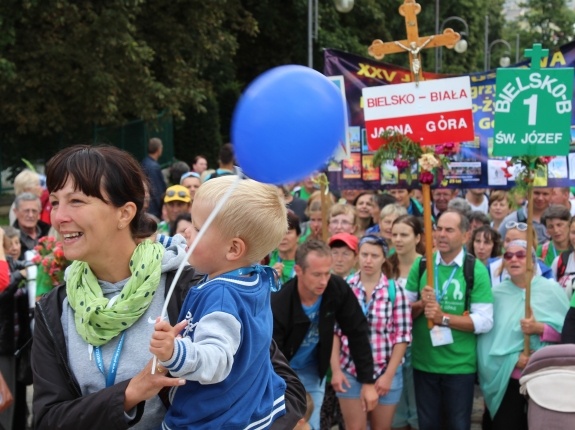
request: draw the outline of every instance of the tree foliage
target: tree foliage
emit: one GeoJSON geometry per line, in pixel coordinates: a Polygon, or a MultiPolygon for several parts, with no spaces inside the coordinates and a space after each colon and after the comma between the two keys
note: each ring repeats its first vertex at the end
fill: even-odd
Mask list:
{"type": "Polygon", "coordinates": [[[552,51],[557,50],[560,46],[569,42],[575,37],[575,12],[567,4],[566,0],[529,0],[519,5],[525,8],[524,14],[520,15],[516,22],[515,28],[521,36],[521,40],[525,43],[524,46],[530,46],[534,43],[541,43],[544,48],[552,49],[552,51]]]}
{"type": "Polygon", "coordinates": [[[42,144],[41,140],[58,141],[66,145],[81,136],[87,137],[92,126],[118,125],[136,118],[153,119],[162,111],[182,120],[186,110],[206,111],[204,102],[213,95],[213,84],[207,72],[214,64],[231,62],[238,45],[237,33],[255,34],[258,25],[238,0],[153,0],[3,0],[0,4],[0,98],[0,135],[3,152],[6,147],[16,149],[24,142],[31,144],[30,151],[42,144]]]}

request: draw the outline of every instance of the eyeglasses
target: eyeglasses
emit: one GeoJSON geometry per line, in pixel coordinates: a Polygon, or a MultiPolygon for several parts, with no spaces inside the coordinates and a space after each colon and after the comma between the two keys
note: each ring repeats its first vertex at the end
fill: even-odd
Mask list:
{"type": "Polygon", "coordinates": [[[378,245],[384,247],[386,246],[384,239],[379,236],[373,235],[366,235],[361,238],[358,247],[361,247],[363,244],[368,243],[378,245]]]}
{"type": "Polygon", "coordinates": [[[515,252],[510,252],[508,251],[503,254],[503,258],[507,261],[509,261],[513,259],[513,257],[516,257],[521,260],[526,258],[527,254],[526,251],[522,250],[515,252]]]}
{"type": "Polygon", "coordinates": [[[330,220],[329,223],[329,225],[336,226],[349,226],[353,223],[347,220],[330,220]]]}
{"type": "Polygon", "coordinates": [[[176,195],[181,198],[190,198],[190,196],[188,192],[182,190],[178,191],[171,190],[167,190],[166,192],[166,196],[172,198],[170,197],[174,197],[176,195]]]}
{"type": "Polygon", "coordinates": [[[194,172],[187,172],[183,174],[180,179],[180,183],[181,185],[182,181],[189,177],[193,177],[199,179],[200,179],[200,175],[198,173],[194,172]]]}
{"type": "Polygon", "coordinates": [[[507,230],[512,229],[516,229],[520,231],[526,231],[528,226],[527,225],[526,223],[513,221],[509,221],[505,224],[505,227],[507,230]]]}

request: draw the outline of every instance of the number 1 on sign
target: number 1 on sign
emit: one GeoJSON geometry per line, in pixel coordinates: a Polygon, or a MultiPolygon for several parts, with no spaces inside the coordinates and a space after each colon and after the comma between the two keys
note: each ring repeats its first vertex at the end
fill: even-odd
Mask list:
{"type": "Polygon", "coordinates": [[[537,102],[538,96],[537,94],[533,94],[532,96],[524,100],[523,104],[529,106],[528,121],[528,125],[533,126],[537,125],[536,124],[537,108],[537,102]]]}

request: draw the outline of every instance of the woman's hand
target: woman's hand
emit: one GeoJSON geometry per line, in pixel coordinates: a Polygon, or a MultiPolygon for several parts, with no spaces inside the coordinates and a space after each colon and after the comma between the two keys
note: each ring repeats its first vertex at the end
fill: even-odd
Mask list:
{"type": "Polygon", "coordinates": [[[544,331],[544,324],[536,321],[532,312],[530,318],[525,318],[520,320],[520,324],[522,332],[527,335],[542,335],[544,331]]]}
{"type": "Polygon", "coordinates": [[[529,359],[529,357],[527,354],[526,356],[524,352],[521,352],[521,353],[518,360],[516,364],[516,367],[520,369],[524,369],[526,366],[529,359]]]}
{"type": "Polygon", "coordinates": [[[184,320],[172,327],[168,321],[159,321],[159,316],[154,327],[155,331],[152,335],[152,339],[150,343],[150,352],[156,356],[160,361],[167,361],[172,357],[174,349],[174,341],[179,334],[187,325],[188,321],[184,320]]]}
{"type": "Polygon", "coordinates": [[[348,380],[344,374],[340,369],[332,369],[332,373],[331,384],[335,392],[339,392],[343,393],[347,391],[344,387],[344,384],[348,388],[352,387],[348,380]]]}
{"type": "Polygon", "coordinates": [[[149,399],[158,394],[163,387],[171,387],[185,385],[186,379],[174,378],[168,376],[165,368],[158,364],[155,373],[152,375],[152,364],[153,360],[150,360],[144,369],[130,380],[125,392],[124,407],[124,411],[129,411],[141,402],[149,399]]]}
{"type": "Polygon", "coordinates": [[[0,374],[0,413],[2,412],[11,406],[13,402],[13,398],[12,394],[7,385],[1,373],[0,374]]]}
{"type": "Polygon", "coordinates": [[[271,267],[277,272],[277,273],[280,278],[280,280],[283,272],[283,270],[284,267],[283,263],[279,262],[278,262],[271,267]]]}
{"type": "Polygon", "coordinates": [[[380,397],[383,396],[387,395],[391,388],[391,387],[393,380],[394,375],[389,375],[389,371],[388,373],[387,371],[377,379],[375,383],[375,388],[377,393],[380,397]]]}
{"type": "Polygon", "coordinates": [[[360,394],[360,398],[362,406],[362,410],[365,412],[368,412],[372,410],[376,407],[378,402],[378,398],[379,398],[375,389],[374,384],[363,384],[361,390],[360,394]]]}

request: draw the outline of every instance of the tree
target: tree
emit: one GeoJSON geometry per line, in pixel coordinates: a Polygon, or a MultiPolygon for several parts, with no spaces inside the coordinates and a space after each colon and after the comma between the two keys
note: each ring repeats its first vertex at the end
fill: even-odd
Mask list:
{"type": "Polygon", "coordinates": [[[212,0],[208,2],[197,0],[55,0],[49,1],[27,0],[5,0],[0,3],[0,99],[0,135],[4,160],[7,156],[5,148],[49,155],[43,150],[45,141],[61,146],[89,137],[93,126],[119,125],[133,119],[154,119],[161,111],[182,120],[187,110],[205,111],[204,102],[213,95],[212,82],[206,72],[214,64],[231,62],[238,46],[237,33],[254,34],[257,28],[255,21],[243,8],[239,0],[212,0]]]}
{"type": "Polygon", "coordinates": [[[525,46],[530,46],[534,43],[541,43],[543,47],[553,51],[557,50],[560,46],[569,42],[575,37],[575,12],[569,8],[565,0],[527,0],[526,2],[519,5],[525,9],[524,14],[518,18],[517,22],[518,26],[522,33],[521,38],[525,46]]]}

